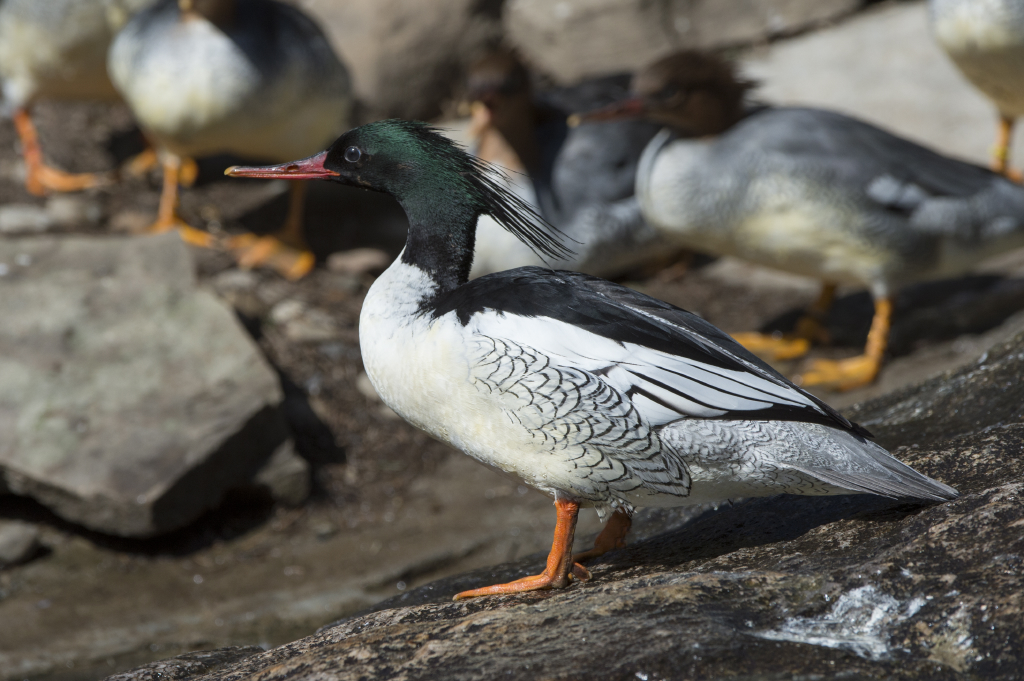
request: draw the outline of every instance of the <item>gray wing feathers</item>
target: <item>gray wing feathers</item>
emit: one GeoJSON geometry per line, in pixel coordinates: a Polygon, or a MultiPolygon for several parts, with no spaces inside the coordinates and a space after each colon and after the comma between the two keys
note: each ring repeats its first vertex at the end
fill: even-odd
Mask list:
{"type": "Polygon", "coordinates": [[[821,466],[792,464],[791,468],[812,476],[828,484],[857,492],[873,494],[898,499],[917,499],[937,501],[947,501],[958,497],[958,491],[918,472],[894,458],[879,446],[871,442],[864,441],[855,447],[848,447],[848,456],[841,461],[837,461],[835,468],[825,468],[821,466]]]}

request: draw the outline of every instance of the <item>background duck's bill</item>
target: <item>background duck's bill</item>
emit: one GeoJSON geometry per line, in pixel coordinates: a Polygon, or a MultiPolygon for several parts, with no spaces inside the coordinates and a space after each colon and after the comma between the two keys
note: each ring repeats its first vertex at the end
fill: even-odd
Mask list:
{"type": "Polygon", "coordinates": [[[615,102],[604,107],[587,112],[573,114],[568,118],[568,123],[572,128],[582,123],[607,121],[634,118],[644,115],[646,111],[646,106],[643,100],[639,98],[630,98],[615,102]]]}
{"type": "Polygon", "coordinates": [[[338,173],[323,167],[328,153],[325,151],[308,158],[283,164],[267,166],[232,166],[225,171],[226,175],[234,177],[247,177],[269,179],[326,179],[338,176],[338,173]]]}

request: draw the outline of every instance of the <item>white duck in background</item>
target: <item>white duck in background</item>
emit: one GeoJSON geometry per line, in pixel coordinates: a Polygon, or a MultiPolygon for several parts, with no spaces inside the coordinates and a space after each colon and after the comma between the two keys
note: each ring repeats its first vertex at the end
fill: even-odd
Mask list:
{"type": "Polygon", "coordinates": [[[822,296],[798,327],[796,337],[777,339],[756,334],[737,334],[736,339],[751,349],[780,358],[800,357],[823,332],[820,319],[828,309],[837,283],[868,288],[875,300],[875,314],[863,355],[839,361],[818,360],[801,376],[802,384],[848,390],[872,382],[885,356],[892,314],[892,296],[899,287],[913,282],[962,275],[986,258],[1024,245],[1024,189],[993,171],[943,156],[862,121],[831,111],[792,107],[747,107],[744,100],[750,84],[738,78],[731,64],[711,55],[689,51],[668,56],[637,73],[632,84],[633,98],[584,116],[598,119],[642,115],[670,126],[651,141],[644,153],[637,176],[637,195],[645,217],[670,237],[695,250],[736,257],[823,281],[822,296]]]}
{"type": "MultiPolygon", "coordinates": [[[[111,45],[108,63],[111,77],[149,139],[157,146],[164,172],[164,186],[157,220],[151,230],[160,231],[178,227],[188,240],[209,245],[210,236],[185,224],[177,214],[179,172],[184,158],[225,153],[276,161],[310,155],[348,127],[352,101],[348,73],[313,20],[292,5],[272,0],[165,0],[134,17],[111,45]]],[[[304,184],[292,182],[288,216],[283,230],[271,236],[244,235],[228,242],[244,268],[266,263],[291,279],[303,276],[315,265],[303,235],[304,184]]]]}
{"type": "Polygon", "coordinates": [[[539,216],[494,179],[493,170],[423,123],[390,120],[351,129],[322,154],[278,166],[229,169],[231,176],[321,178],[393,195],[406,212],[410,223],[406,245],[399,257],[372,285],[363,304],[359,324],[360,346],[367,374],[383,401],[413,425],[554,497],[557,515],[554,540],[543,574],[457,594],[458,598],[566,587],[572,579],[591,578],[579,562],[623,545],[635,507],[670,507],[784,493],[811,495],[875,494],[933,502],[957,498],[956,490],[916,472],[867,439],[868,433],[790,382],[716,328],[695,315],[622,286],[584,274],[528,266],[469,280],[478,216],[488,214],[543,255],[564,255],[565,247],[539,216]],[[572,555],[574,529],[579,507],[590,506],[611,517],[590,552],[572,555]]]}
{"type": "Polygon", "coordinates": [[[43,99],[74,100],[118,100],[118,94],[107,75],[106,64],[107,51],[115,34],[136,12],[152,4],[154,0],[3,0],[0,4],[0,77],[5,107],[10,109],[19,138],[26,167],[26,189],[38,196],[53,191],[78,191],[103,184],[107,179],[104,175],[89,173],[72,174],[53,168],[45,163],[31,115],[32,105],[43,99]]]}
{"type": "Polygon", "coordinates": [[[931,24],[936,40],[967,79],[971,82],[995,104],[999,115],[999,124],[992,165],[992,169],[1020,181],[1020,173],[1010,169],[1009,156],[1013,128],[1017,119],[1024,114],[1024,0],[929,0],[931,24]]]}

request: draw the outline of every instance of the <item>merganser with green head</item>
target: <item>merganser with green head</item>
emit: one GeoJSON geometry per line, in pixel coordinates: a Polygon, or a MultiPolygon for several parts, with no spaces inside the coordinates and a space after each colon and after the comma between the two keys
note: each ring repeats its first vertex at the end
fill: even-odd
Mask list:
{"type": "Polygon", "coordinates": [[[712,325],[690,313],[617,284],[579,273],[524,267],[469,280],[478,217],[486,214],[546,257],[566,255],[560,236],[505,187],[493,170],[423,123],[389,120],[354,128],[319,155],[278,166],[228,169],[230,176],[329,180],[392,195],[406,211],[410,223],[406,245],[396,261],[370,287],[359,318],[360,345],[366,372],[382,400],[410,423],[479,460],[519,478],[554,498],[557,514],[555,536],[545,571],[540,575],[458,594],[456,598],[564,587],[574,578],[590,578],[581,561],[622,545],[635,507],[668,507],[774,494],[836,495],[864,493],[934,502],[956,498],[958,492],[909,468],[867,439],[868,433],[793,384],[712,325]],[[581,505],[611,516],[591,551],[572,556],[575,518],[581,505]]]}
{"type": "Polygon", "coordinates": [[[892,296],[900,286],[920,281],[962,275],[987,257],[1024,245],[1024,189],[990,170],[943,156],[857,119],[826,110],[791,107],[748,107],[743,100],[751,85],[738,77],[730,64],[708,54],[683,51],[652,64],[634,76],[632,98],[583,117],[599,119],[642,115],[667,125],[646,147],[637,176],[637,196],[646,219],[684,246],[718,255],[729,255],[823,281],[823,293],[790,339],[775,339],[751,333],[736,336],[746,347],[781,359],[799,357],[824,333],[818,321],[827,311],[837,284],[867,287],[875,299],[875,315],[863,355],[840,361],[817,360],[802,377],[802,383],[846,390],[873,382],[884,359],[892,313],[892,296]]]}
{"type": "MultiPolygon", "coordinates": [[[[112,43],[108,61],[111,77],[148,137],[156,144],[163,165],[164,188],[154,232],[178,227],[186,238],[201,244],[211,243],[208,235],[185,224],[176,214],[179,178],[184,158],[225,153],[276,161],[304,156],[322,148],[347,127],[352,101],[348,74],[319,27],[295,6],[274,0],[164,0],[133,18],[112,43]]],[[[278,234],[260,238],[248,234],[229,243],[244,268],[267,263],[289,278],[301,278],[315,263],[302,234],[304,185],[296,182],[291,185],[290,207],[284,228],[278,234]]]]}

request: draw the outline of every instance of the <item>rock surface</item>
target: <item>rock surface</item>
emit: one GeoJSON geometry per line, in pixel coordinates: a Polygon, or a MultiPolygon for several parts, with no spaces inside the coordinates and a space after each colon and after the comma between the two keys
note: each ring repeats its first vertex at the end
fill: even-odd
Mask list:
{"type": "Polygon", "coordinates": [[[356,96],[367,109],[359,117],[365,121],[393,117],[427,120],[440,114],[442,103],[453,95],[453,85],[461,81],[462,73],[485,47],[497,43],[501,36],[501,0],[301,0],[300,4],[318,19],[330,38],[333,46],[349,68],[356,96]]]}
{"type": "Polygon", "coordinates": [[[39,550],[38,531],[36,527],[29,523],[16,521],[0,520],[0,569],[23,562],[32,558],[39,550]]]}
{"type": "Polygon", "coordinates": [[[861,4],[860,0],[671,0],[558,0],[508,0],[505,9],[505,20],[508,37],[530,63],[562,84],[569,84],[586,77],[635,70],[668,53],[682,48],[712,48],[752,43],[774,36],[792,32],[850,12],[861,4]]]}
{"type": "Polygon", "coordinates": [[[275,406],[282,398],[276,377],[228,308],[210,293],[196,289],[192,260],[176,234],[141,238],[26,238],[0,241],[0,261],[7,269],[0,281],[0,474],[10,491],[37,499],[61,517],[94,530],[125,536],[149,536],[183,526],[220,500],[225,491],[251,478],[287,436],[287,429],[275,406]]]}
{"type": "Polygon", "coordinates": [[[980,362],[853,410],[856,417],[872,426],[899,457],[925,473],[956,486],[963,496],[954,502],[920,507],[868,496],[817,498],[784,496],[743,501],[693,517],[693,510],[645,511],[636,523],[640,540],[591,564],[595,580],[564,590],[450,603],[451,596],[459,590],[540,571],[542,555],[439,581],[377,605],[372,612],[344,620],[308,638],[253,656],[203,677],[208,680],[346,678],[468,679],[483,678],[768,678],[819,677],[919,679],[965,678],[1015,679],[1024,663],[1024,455],[1024,423],[1020,423],[1019,375],[1024,356],[1023,333],[990,352],[980,362]]]}

